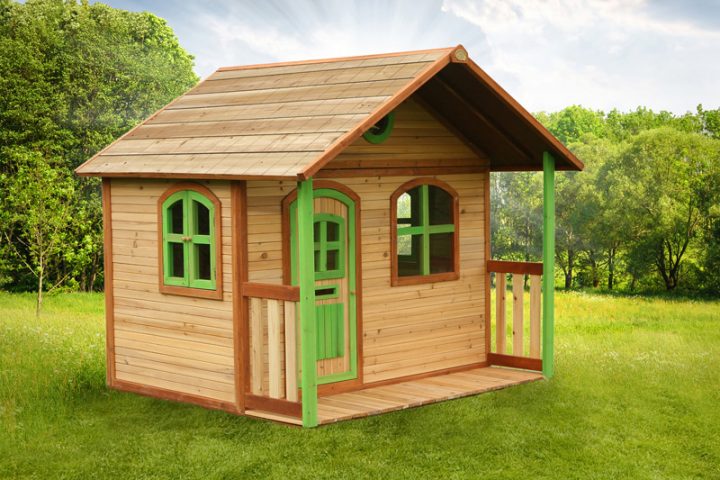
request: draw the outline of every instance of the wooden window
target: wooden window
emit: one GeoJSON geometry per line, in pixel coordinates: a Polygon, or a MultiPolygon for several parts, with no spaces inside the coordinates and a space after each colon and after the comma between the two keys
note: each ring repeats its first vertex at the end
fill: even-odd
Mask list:
{"type": "Polygon", "coordinates": [[[164,293],[222,299],[220,204],[216,197],[207,189],[199,185],[185,184],[172,187],[159,199],[160,245],[160,291],[164,293]]]}
{"type": "Polygon", "coordinates": [[[411,180],[398,188],[391,197],[391,229],[393,233],[391,243],[391,282],[393,286],[456,280],[459,276],[459,205],[457,193],[448,184],[432,178],[411,180]]]}

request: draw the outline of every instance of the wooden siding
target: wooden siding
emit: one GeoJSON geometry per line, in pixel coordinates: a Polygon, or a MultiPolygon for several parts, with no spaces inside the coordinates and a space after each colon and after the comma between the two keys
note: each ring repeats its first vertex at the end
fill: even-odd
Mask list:
{"type": "Polygon", "coordinates": [[[374,175],[382,175],[397,169],[401,170],[431,168],[458,168],[487,168],[490,161],[479,152],[474,151],[412,97],[395,108],[395,125],[389,138],[381,144],[371,144],[361,137],[351,144],[339,155],[328,163],[320,173],[322,177],[362,175],[364,171],[372,170],[374,175]]]}
{"type": "Polygon", "coordinates": [[[203,182],[221,201],[223,283],[223,300],[216,300],[161,294],[159,290],[158,239],[157,199],[175,182],[158,180],[116,179],[112,181],[112,229],[115,361],[116,379],[122,381],[233,403],[235,402],[232,293],[231,230],[231,210],[230,185],[226,182],[203,182]]]}
{"type": "Polygon", "coordinates": [[[306,64],[218,71],[151,117],[77,169],[80,175],[191,176],[195,178],[293,178],[304,171],[350,132],[355,130],[383,105],[427,73],[441,58],[446,62],[452,48],[373,58],[357,58],[306,64]]]}
{"type": "MultiPolygon", "coordinates": [[[[485,361],[484,322],[485,245],[484,190],[486,173],[437,176],[458,191],[460,198],[460,280],[413,286],[390,287],[390,250],[389,199],[395,188],[414,177],[358,177],[335,180],[347,185],[360,196],[362,212],[363,311],[364,373],[366,383],[485,361]]],[[[248,223],[249,281],[281,284],[283,279],[282,254],[281,200],[296,187],[294,182],[250,181],[248,185],[248,223]]]]}
{"type": "MultiPolygon", "coordinates": [[[[486,361],[485,340],[485,201],[486,171],[471,173],[434,176],[457,190],[460,200],[460,274],[459,280],[412,286],[390,287],[390,196],[397,187],[417,176],[363,176],[357,169],[352,176],[333,179],[352,189],[361,198],[361,235],[363,302],[364,379],[366,383],[486,361]]],[[[354,169],[362,163],[393,169],[416,165],[431,167],[443,166],[457,158],[478,169],[487,163],[421,106],[411,99],[397,107],[395,128],[389,140],[381,145],[371,145],[360,139],[330,163],[320,173],[354,169]],[[428,138],[442,139],[428,152],[428,138]]],[[[248,181],[248,281],[281,284],[283,279],[281,200],[297,187],[293,181],[248,181]]]]}

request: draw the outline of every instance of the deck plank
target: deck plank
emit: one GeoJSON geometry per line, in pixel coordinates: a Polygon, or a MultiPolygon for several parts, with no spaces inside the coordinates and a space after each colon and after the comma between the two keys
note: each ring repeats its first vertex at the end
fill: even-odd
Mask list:
{"type": "Polygon", "coordinates": [[[493,366],[474,369],[388,385],[368,388],[361,390],[320,397],[318,403],[320,424],[324,424],[390,412],[500,389],[542,379],[542,374],[493,366]]]}

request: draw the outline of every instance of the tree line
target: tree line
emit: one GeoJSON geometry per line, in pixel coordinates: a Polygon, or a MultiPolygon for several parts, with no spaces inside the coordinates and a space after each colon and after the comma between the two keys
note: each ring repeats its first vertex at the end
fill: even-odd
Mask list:
{"type": "MultiPolygon", "coordinates": [[[[556,177],[556,262],[564,288],[603,288],[608,290],[645,291],[668,290],[720,294],[720,132],[720,110],[705,110],[700,104],[695,112],[677,115],[665,111],[657,112],[641,107],[625,113],[614,110],[607,113],[574,106],[552,113],[538,113],[536,117],[586,165],[584,172],[557,172],[556,177]]],[[[541,259],[542,233],[542,173],[495,173],[491,181],[491,226],[494,257],[527,261],[541,259]]]]}
{"type": "MultiPolygon", "coordinates": [[[[45,290],[62,289],[90,291],[102,289],[102,211],[99,179],[77,178],[72,170],[107,144],[196,83],[192,60],[165,21],[151,14],[121,11],[102,4],[61,0],[29,0],[23,4],[8,0],[0,0],[0,288],[16,291],[38,291],[38,309],[45,290]]],[[[600,112],[573,106],[556,113],[539,113],[537,118],[587,165],[584,172],[562,172],[557,174],[557,262],[565,288],[596,288],[642,290],[720,291],[720,178],[720,110],[703,110],[680,115],[640,108],[631,112],[600,112]]],[[[542,182],[540,173],[494,173],[491,180],[493,257],[505,259],[538,260],[542,252],[542,182]]]]}
{"type": "Polygon", "coordinates": [[[58,288],[88,291],[102,289],[102,209],[99,179],[81,179],[73,174],[74,168],[140,121],[196,83],[192,57],[181,48],[174,33],[165,21],[149,13],[136,13],[114,9],[102,4],[59,0],[29,0],[23,4],[7,0],[0,0],[0,286],[6,289],[43,291],[58,288]]]}

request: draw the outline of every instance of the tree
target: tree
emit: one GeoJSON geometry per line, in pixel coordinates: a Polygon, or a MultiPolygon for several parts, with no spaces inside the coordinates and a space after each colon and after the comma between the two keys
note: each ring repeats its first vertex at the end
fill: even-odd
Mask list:
{"type": "Polygon", "coordinates": [[[679,285],[683,262],[690,243],[699,233],[704,210],[719,198],[717,190],[713,185],[714,171],[720,159],[720,142],[699,134],[682,132],[672,128],[665,127],[644,132],[631,139],[628,147],[618,159],[609,163],[606,172],[613,185],[609,187],[615,197],[623,199],[624,208],[633,220],[634,226],[629,234],[637,240],[635,250],[650,257],[667,290],[673,290],[679,285]]]}
{"type": "Polygon", "coordinates": [[[4,199],[4,211],[9,212],[10,225],[18,225],[11,231],[3,230],[3,236],[13,248],[13,252],[36,279],[37,290],[36,315],[40,315],[45,281],[48,275],[48,268],[55,256],[62,255],[67,251],[67,228],[73,220],[74,182],[68,174],[63,175],[62,170],[54,168],[37,153],[18,149],[13,158],[18,166],[17,173],[11,176],[3,175],[0,180],[7,195],[4,199]]]}
{"type": "MultiPolygon", "coordinates": [[[[71,170],[137,123],[196,83],[198,77],[192,72],[193,58],[181,48],[175,35],[165,21],[147,12],[138,13],[114,9],[102,4],[61,0],[30,0],[23,4],[0,0],[0,173],[11,179],[18,172],[17,153],[19,147],[27,154],[40,155],[50,168],[58,170],[59,177],[69,176],[75,184],[73,190],[77,221],[67,226],[65,243],[76,246],[69,255],[51,257],[46,267],[53,276],[66,279],[68,284],[90,290],[96,286],[102,263],[101,222],[99,183],[96,179],[80,179],[68,174],[71,170]]],[[[8,256],[11,249],[0,247],[0,280],[16,286],[28,285],[35,277],[17,266],[31,262],[29,257],[8,256]]],[[[2,226],[12,239],[22,230],[25,219],[14,214],[15,221],[2,226]]],[[[8,197],[7,193],[0,184],[0,197],[8,197]]],[[[27,254],[24,248],[14,249],[27,254]]]]}

